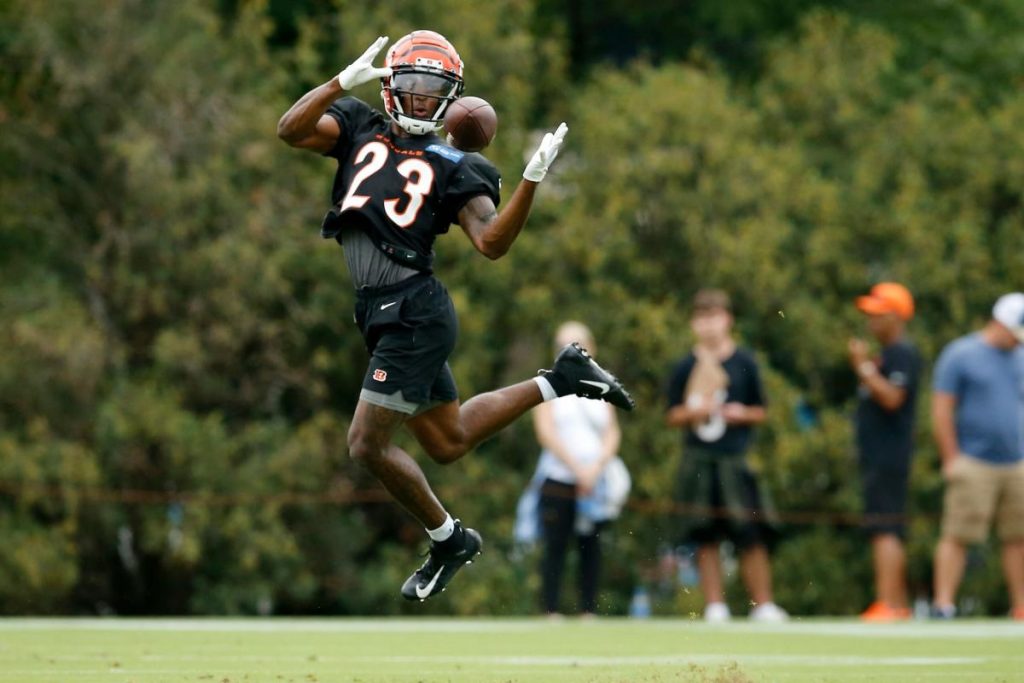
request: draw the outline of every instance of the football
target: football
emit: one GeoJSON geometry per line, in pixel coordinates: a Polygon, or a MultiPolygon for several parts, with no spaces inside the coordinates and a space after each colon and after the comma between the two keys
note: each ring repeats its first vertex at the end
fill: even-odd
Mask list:
{"type": "Polygon", "coordinates": [[[467,96],[454,101],[449,106],[444,119],[444,127],[455,147],[465,152],[477,152],[488,146],[495,136],[498,122],[495,110],[488,102],[479,97],[467,96]]]}

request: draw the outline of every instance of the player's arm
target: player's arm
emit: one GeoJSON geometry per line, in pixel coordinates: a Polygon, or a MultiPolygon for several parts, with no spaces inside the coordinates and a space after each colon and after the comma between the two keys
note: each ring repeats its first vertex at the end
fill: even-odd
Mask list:
{"type": "Polygon", "coordinates": [[[685,364],[675,369],[669,383],[667,394],[671,403],[665,413],[664,422],[667,427],[679,428],[706,421],[710,417],[712,407],[709,401],[701,401],[692,405],[687,401],[686,388],[692,373],[696,367],[695,361],[694,364],[685,364]]]}
{"type": "Polygon", "coordinates": [[[767,411],[763,405],[755,405],[745,404],[741,402],[731,402],[722,405],[722,414],[728,424],[752,426],[764,422],[767,416],[767,411]]]}
{"type": "Polygon", "coordinates": [[[907,400],[908,392],[906,388],[893,384],[883,375],[871,361],[867,361],[857,369],[858,375],[870,394],[872,400],[886,411],[894,412],[900,409],[907,400]]]}
{"type": "Polygon", "coordinates": [[[687,426],[691,424],[703,422],[709,418],[711,414],[711,408],[706,402],[698,406],[691,406],[684,402],[671,407],[666,411],[665,418],[665,422],[666,426],[675,428],[687,426]]]}
{"type": "Polygon", "coordinates": [[[617,420],[616,409],[610,404],[602,404],[607,407],[609,422],[601,437],[601,447],[598,459],[588,465],[583,465],[577,475],[577,486],[578,492],[588,496],[594,489],[607,465],[618,453],[621,440],[621,431],[617,420]]]}
{"type": "MultiPolygon", "coordinates": [[[[850,363],[862,383],[869,392],[871,400],[887,411],[894,412],[900,409],[907,399],[908,393],[906,388],[893,383],[884,375],[880,371],[876,363],[869,358],[868,344],[859,339],[851,339],[848,343],[848,350],[850,363]]],[[[895,362],[905,364],[903,358],[897,358],[895,362]]],[[[902,365],[896,369],[906,369],[902,365]]]]}
{"type": "Polygon", "coordinates": [[[336,77],[306,93],[280,118],[277,129],[278,137],[291,146],[321,153],[331,150],[335,145],[341,133],[340,125],[334,117],[325,113],[328,108],[343,92],[336,77]]]}
{"type": "Polygon", "coordinates": [[[469,200],[458,213],[458,222],[479,253],[493,260],[505,255],[518,236],[529,216],[537,186],[544,178],[551,164],[557,156],[568,129],[566,123],[561,123],[554,133],[547,133],[524,170],[523,178],[500,213],[496,209],[492,199],[485,195],[479,195],[469,200]]]}
{"type": "Polygon", "coordinates": [[[943,474],[947,474],[953,462],[959,455],[959,449],[956,432],[955,421],[956,398],[954,394],[937,390],[933,392],[931,408],[933,437],[940,455],[943,474]]]}
{"type": "Polygon", "coordinates": [[[748,385],[743,394],[744,399],[725,403],[720,410],[727,424],[737,426],[754,426],[763,423],[767,417],[767,412],[760,370],[756,363],[750,360],[744,372],[748,385]]]}
{"type": "Polygon", "coordinates": [[[389,67],[373,68],[372,61],[387,42],[389,38],[381,36],[357,59],[334,78],[303,95],[279,120],[277,131],[279,137],[291,146],[323,153],[333,148],[342,132],[340,126],[335,118],[326,114],[328,107],[344,92],[376,78],[388,77],[392,71],[389,67]]]}
{"type": "Polygon", "coordinates": [[[523,182],[518,185],[507,205],[498,213],[492,199],[485,195],[479,195],[469,200],[458,214],[459,224],[479,252],[488,258],[494,260],[504,256],[518,236],[526,221],[531,209],[537,183],[523,182]]]}

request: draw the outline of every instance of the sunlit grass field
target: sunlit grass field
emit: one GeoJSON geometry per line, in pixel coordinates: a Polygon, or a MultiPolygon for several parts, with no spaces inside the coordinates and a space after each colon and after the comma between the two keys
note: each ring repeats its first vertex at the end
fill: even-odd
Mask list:
{"type": "Polygon", "coordinates": [[[552,621],[537,619],[336,619],[0,619],[0,682],[61,683],[188,681],[221,683],[450,682],[634,682],[711,681],[715,682],[850,681],[1024,681],[1024,624],[992,619],[869,625],[850,620],[798,619],[784,625],[765,625],[739,621],[715,626],[684,619],[552,621]]]}

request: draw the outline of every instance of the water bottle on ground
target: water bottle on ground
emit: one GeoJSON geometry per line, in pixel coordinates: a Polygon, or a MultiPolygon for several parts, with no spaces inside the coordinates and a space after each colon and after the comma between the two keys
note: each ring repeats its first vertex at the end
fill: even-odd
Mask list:
{"type": "Polygon", "coordinates": [[[649,594],[645,586],[640,585],[635,588],[629,609],[629,616],[633,618],[647,618],[651,616],[651,603],[649,594]]]}

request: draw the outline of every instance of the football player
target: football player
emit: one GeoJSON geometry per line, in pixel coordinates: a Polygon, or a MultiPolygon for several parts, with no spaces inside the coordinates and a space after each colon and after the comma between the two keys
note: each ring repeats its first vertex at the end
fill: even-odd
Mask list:
{"type": "Polygon", "coordinates": [[[498,213],[500,175],[483,156],[461,152],[436,136],[448,107],[464,91],[463,62],[454,47],[440,33],[417,30],[399,39],[387,52],[383,68],[372,64],[389,39],[381,37],[339,75],[302,96],[279,120],[278,135],[288,144],[336,158],[338,164],[332,191],[333,205],[323,221],[322,235],[340,242],[356,292],[355,319],[371,356],[348,435],[349,456],[367,468],[426,529],[432,543],[426,562],[407,579],[400,592],[406,599],[422,601],[444,590],[455,573],[481,553],[481,535],[454,519],[437,499],[415,459],[391,442],[396,431],[404,425],[434,461],[449,464],[540,402],[571,394],[601,399],[628,410],[635,404],[623,386],[576,344],[563,348],[550,369],[529,380],[476,396],[461,405],[447,360],[456,342],[457,318],[446,288],[432,273],[434,239],[456,222],[480,253],[493,260],[505,255],[525,224],[537,188],[558,154],[568,127],[564,123],[545,135],[506,206],[498,213]],[[380,79],[384,113],[344,93],[374,79],[380,79]]]}

